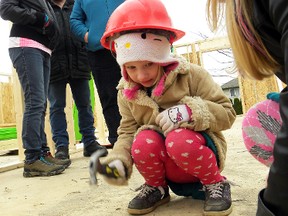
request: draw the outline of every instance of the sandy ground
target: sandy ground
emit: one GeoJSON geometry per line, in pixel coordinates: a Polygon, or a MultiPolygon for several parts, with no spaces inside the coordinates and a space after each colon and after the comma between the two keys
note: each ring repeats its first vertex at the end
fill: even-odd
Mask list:
{"type": "MultiPolygon", "coordinates": [[[[89,159],[82,156],[82,150],[80,149],[71,155],[72,163],[70,167],[63,173],[57,176],[47,177],[23,178],[22,175],[23,169],[21,168],[5,172],[0,174],[0,214],[3,216],[32,216],[36,215],[43,216],[78,216],[82,215],[89,216],[122,216],[129,215],[126,211],[127,203],[138,193],[133,190],[144,182],[139,173],[135,169],[128,186],[113,186],[109,185],[103,180],[102,176],[97,176],[99,180],[99,186],[93,186],[89,185],[89,173],[88,169],[89,159]]],[[[257,195],[259,190],[265,186],[268,172],[268,168],[256,161],[247,151],[243,143],[241,133],[241,125],[242,117],[239,116],[232,128],[224,132],[228,143],[228,150],[226,167],[223,173],[230,181],[234,182],[234,186],[231,187],[233,203],[233,212],[229,215],[236,216],[251,216],[255,215],[257,204],[257,195]]],[[[155,211],[146,215],[155,216],[189,216],[197,216],[202,215],[203,201],[195,200],[177,196],[171,192],[171,200],[169,203],[159,207],[155,211]]]]}

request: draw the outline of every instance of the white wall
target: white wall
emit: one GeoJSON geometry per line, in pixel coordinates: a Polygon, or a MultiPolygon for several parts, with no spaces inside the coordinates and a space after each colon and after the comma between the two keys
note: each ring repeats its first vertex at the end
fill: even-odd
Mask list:
{"type": "Polygon", "coordinates": [[[7,81],[7,76],[11,75],[12,71],[12,66],[10,58],[8,52],[9,35],[10,31],[10,23],[7,21],[5,21],[0,18],[0,27],[1,31],[0,36],[0,82],[5,81],[7,81]]]}

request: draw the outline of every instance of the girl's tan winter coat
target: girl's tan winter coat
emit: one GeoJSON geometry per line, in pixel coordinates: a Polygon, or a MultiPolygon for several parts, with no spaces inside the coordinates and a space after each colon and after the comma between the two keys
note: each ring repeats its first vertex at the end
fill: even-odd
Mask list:
{"type": "MultiPolygon", "coordinates": [[[[168,74],[165,83],[165,89],[162,95],[158,97],[153,95],[149,98],[146,91],[139,89],[134,99],[128,100],[123,93],[123,89],[131,87],[131,83],[129,83],[122,78],[118,86],[118,103],[122,119],[118,131],[119,137],[112,150],[106,158],[103,158],[103,163],[107,164],[116,159],[120,159],[124,164],[128,171],[128,179],[131,175],[133,162],[130,151],[135,135],[140,131],[148,128],[163,133],[160,127],[156,125],[155,120],[156,116],[163,110],[178,104],[187,104],[192,110],[191,122],[187,123],[182,123],[180,127],[190,128],[195,131],[205,131],[213,141],[217,149],[219,161],[219,167],[222,172],[225,162],[227,148],[227,144],[221,131],[230,128],[235,120],[236,114],[229,99],[224,93],[219,85],[213,81],[212,77],[206,70],[199,66],[188,62],[180,56],[175,56],[179,61],[179,66],[168,74]]],[[[111,182],[111,179],[105,179],[114,184],[123,184],[128,183],[119,181],[111,182]]]]}

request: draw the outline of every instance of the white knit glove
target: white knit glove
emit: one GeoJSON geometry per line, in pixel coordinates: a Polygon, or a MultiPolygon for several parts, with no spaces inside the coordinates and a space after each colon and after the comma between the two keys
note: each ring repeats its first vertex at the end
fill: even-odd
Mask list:
{"type": "Polygon", "coordinates": [[[126,173],[125,168],[121,160],[117,159],[118,160],[114,160],[108,164],[109,167],[113,169],[114,168],[116,168],[118,172],[120,178],[126,178],[126,173]]]}
{"type": "Polygon", "coordinates": [[[185,104],[182,105],[180,105],[174,106],[163,111],[156,117],[156,124],[157,124],[161,127],[163,131],[165,136],[172,130],[178,128],[181,122],[187,122],[190,120],[190,116],[186,106],[185,104]]]}

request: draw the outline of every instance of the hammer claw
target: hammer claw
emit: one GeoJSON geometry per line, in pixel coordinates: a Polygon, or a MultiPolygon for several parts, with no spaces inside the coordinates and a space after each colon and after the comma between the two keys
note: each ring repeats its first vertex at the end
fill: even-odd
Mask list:
{"type": "Polygon", "coordinates": [[[90,158],[89,170],[90,176],[90,184],[92,185],[96,185],[97,183],[97,179],[96,175],[98,170],[101,169],[101,164],[99,158],[105,156],[107,154],[107,150],[103,149],[102,149],[93,153],[90,158]]]}

